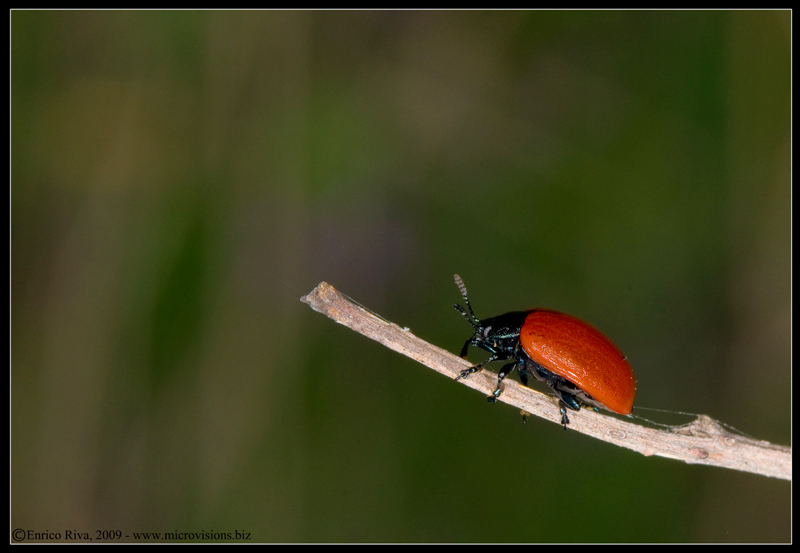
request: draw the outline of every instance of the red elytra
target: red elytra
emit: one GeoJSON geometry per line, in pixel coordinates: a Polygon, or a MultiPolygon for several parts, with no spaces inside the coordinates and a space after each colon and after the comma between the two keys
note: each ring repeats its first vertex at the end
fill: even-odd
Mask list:
{"type": "Polygon", "coordinates": [[[636,388],[636,384],[632,368],[624,355],[606,336],[590,325],[572,316],[547,309],[536,309],[529,312],[520,331],[520,343],[526,354],[539,365],[573,383],[611,411],[624,415],[631,414],[636,388]]]}

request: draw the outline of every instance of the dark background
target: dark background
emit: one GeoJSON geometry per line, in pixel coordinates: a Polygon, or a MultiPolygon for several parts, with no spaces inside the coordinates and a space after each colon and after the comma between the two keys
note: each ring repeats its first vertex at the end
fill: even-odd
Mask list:
{"type": "MultiPolygon", "coordinates": [[[[790,13],[785,11],[243,12],[14,11],[11,15],[11,447],[11,527],[37,531],[251,532],[251,541],[593,541],[790,541],[790,482],[639,455],[535,419],[523,426],[514,408],[488,405],[483,397],[310,311],[299,299],[323,279],[386,318],[455,353],[471,331],[451,305],[461,299],[451,275],[461,274],[480,318],[540,305],[571,313],[604,330],[630,358],[638,379],[637,406],[708,414],[760,439],[790,445],[790,13]]],[[[691,418],[635,410],[662,423],[686,423],[691,418]]]]}

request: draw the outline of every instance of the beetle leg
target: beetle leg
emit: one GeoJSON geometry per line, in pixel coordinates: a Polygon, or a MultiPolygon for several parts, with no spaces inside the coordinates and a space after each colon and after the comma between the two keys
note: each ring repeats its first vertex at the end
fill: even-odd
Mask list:
{"type": "Polygon", "coordinates": [[[562,416],[561,423],[566,431],[566,425],[570,423],[566,412],[567,408],[578,412],[581,408],[581,405],[576,397],[572,394],[562,389],[558,386],[558,382],[554,381],[547,382],[548,383],[559,399],[558,404],[560,412],[562,416]]]}
{"type": "Polygon", "coordinates": [[[463,359],[465,359],[467,355],[468,351],[468,349],[471,344],[472,339],[468,339],[465,343],[462,349],[460,357],[463,359]]]}
{"type": "Polygon", "coordinates": [[[485,366],[489,363],[496,360],[498,356],[497,354],[492,354],[488,359],[483,362],[468,369],[462,370],[456,378],[458,380],[465,378],[472,374],[481,370],[485,366]]]}
{"type": "MultiPolygon", "coordinates": [[[[528,386],[528,377],[529,373],[525,367],[526,367],[524,360],[520,360],[517,368],[518,372],[518,377],[520,381],[524,386],[528,386]]],[[[521,409],[520,414],[521,414],[523,423],[527,423],[527,417],[531,414],[521,409]]]]}
{"type": "Polygon", "coordinates": [[[566,404],[562,401],[560,399],[558,403],[559,405],[559,409],[562,417],[561,422],[565,431],[567,430],[567,425],[569,424],[569,420],[567,416],[566,404]]]}
{"type": "Polygon", "coordinates": [[[497,386],[493,393],[487,399],[490,403],[494,403],[499,396],[501,392],[501,387],[502,381],[516,369],[518,365],[518,361],[514,361],[503,366],[498,374],[498,379],[497,386]]]}

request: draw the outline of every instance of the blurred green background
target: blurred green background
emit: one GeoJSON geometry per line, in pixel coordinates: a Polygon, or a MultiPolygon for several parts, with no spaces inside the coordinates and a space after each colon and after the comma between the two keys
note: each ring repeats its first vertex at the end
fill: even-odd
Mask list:
{"type": "MultiPolygon", "coordinates": [[[[705,413],[758,438],[790,445],[790,15],[788,11],[242,12],[14,11],[11,15],[11,438],[11,529],[146,532],[250,532],[251,541],[578,542],[790,541],[790,482],[638,455],[534,419],[522,425],[517,414],[311,311],[298,300],[323,279],[384,317],[457,354],[471,329],[451,305],[461,299],[451,275],[462,275],[479,317],[542,305],[582,317],[612,337],[633,363],[638,382],[636,406],[705,413]]],[[[690,418],[640,411],[645,418],[685,424],[690,418]]]]}

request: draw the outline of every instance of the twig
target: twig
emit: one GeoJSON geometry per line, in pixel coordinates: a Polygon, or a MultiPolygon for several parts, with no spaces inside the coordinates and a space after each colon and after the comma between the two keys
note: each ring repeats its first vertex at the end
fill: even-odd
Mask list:
{"type": "MultiPolygon", "coordinates": [[[[749,438],[729,432],[712,418],[702,415],[688,425],[662,430],[644,427],[587,409],[570,414],[570,429],[641,453],[647,456],[655,455],[684,461],[688,463],[711,465],[791,480],[791,448],[749,438]]],[[[315,310],[348,327],[453,379],[464,369],[471,367],[470,363],[413,335],[410,331],[382,319],[348,299],[330,285],[322,281],[311,293],[300,299],[315,310]]],[[[507,379],[499,399],[526,412],[560,424],[560,414],[553,398],[507,379]]],[[[459,382],[488,395],[495,389],[497,378],[493,372],[482,370],[459,382]]]]}

